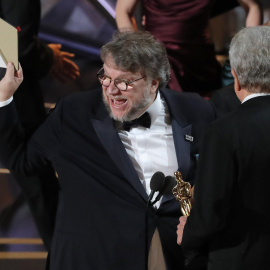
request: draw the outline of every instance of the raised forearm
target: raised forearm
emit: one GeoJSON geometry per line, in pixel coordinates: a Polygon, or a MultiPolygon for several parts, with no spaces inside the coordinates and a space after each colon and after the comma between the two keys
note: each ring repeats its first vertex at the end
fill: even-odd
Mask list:
{"type": "Polygon", "coordinates": [[[239,4],[245,9],[246,15],[246,27],[253,26],[257,26],[261,24],[262,24],[262,17],[263,19],[261,1],[259,0],[238,0],[239,4]]]}
{"type": "Polygon", "coordinates": [[[134,11],[138,2],[138,0],[118,0],[116,6],[116,21],[118,29],[134,29],[134,25],[133,24],[132,19],[134,15],[134,11]]]}

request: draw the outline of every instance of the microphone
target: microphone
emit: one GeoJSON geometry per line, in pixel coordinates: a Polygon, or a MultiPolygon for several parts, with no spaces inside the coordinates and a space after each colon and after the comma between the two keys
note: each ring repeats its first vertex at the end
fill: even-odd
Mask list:
{"type": "Polygon", "coordinates": [[[165,176],[162,172],[158,171],[159,172],[154,173],[151,179],[150,184],[151,194],[150,192],[149,198],[147,204],[148,206],[151,201],[155,192],[159,191],[163,188],[165,181],[165,176]]]}
{"type": "Polygon", "coordinates": [[[150,188],[151,190],[147,204],[145,215],[145,270],[149,269],[148,268],[148,224],[149,206],[151,206],[151,201],[155,192],[158,191],[160,191],[164,185],[165,179],[165,174],[159,171],[155,173],[154,173],[151,179],[150,184],[150,188]]]}
{"type": "Polygon", "coordinates": [[[162,188],[161,188],[159,193],[155,199],[151,204],[152,205],[153,205],[158,201],[159,201],[162,195],[168,195],[172,193],[172,189],[174,188],[177,183],[174,177],[170,176],[166,176],[165,178],[165,182],[162,188]]]}

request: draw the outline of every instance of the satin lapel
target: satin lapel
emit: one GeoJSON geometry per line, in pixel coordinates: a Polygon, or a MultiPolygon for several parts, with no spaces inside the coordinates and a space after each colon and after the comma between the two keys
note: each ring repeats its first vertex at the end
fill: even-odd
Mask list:
{"type": "MultiPolygon", "coordinates": [[[[174,142],[178,164],[178,169],[176,170],[180,171],[183,176],[184,180],[190,166],[190,141],[185,140],[185,136],[187,135],[191,135],[191,125],[187,126],[183,128],[178,124],[176,120],[172,120],[172,125],[174,142]]],[[[172,199],[175,199],[173,194],[169,194],[171,195],[164,195],[162,201],[162,203],[172,199]]]]}
{"type": "Polygon", "coordinates": [[[111,118],[108,116],[100,120],[94,119],[91,120],[98,136],[101,142],[105,148],[109,155],[121,171],[125,177],[139,194],[143,197],[146,202],[148,198],[145,190],[142,185],[140,181],[132,163],[127,153],[115,128],[114,129],[114,124],[111,118]]]}
{"type": "Polygon", "coordinates": [[[181,127],[177,122],[173,120],[172,123],[173,135],[175,147],[178,163],[178,171],[180,171],[184,179],[190,167],[190,160],[191,142],[187,140],[186,139],[186,135],[191,135],[191,130],[192,126],[190,125],[189,125],[185,127],[181,127]]]}
{"type": "MultiPolygon", "coordinates": [[[[176,154],[178,163],[178,168],[175,169],[182,173],[184,180],[190,167],[190,160],[191,142],[186,139],[186,135],[191,135],[192,125],[189,125],[185,119],[185,117],[180,109],[181,109],[181,104],[179,103],[179,99],[174,99],[172,95],[170,94],[170,90],[160,91],[165,99],[169,109],[172,123],[173,136],[174,140],[176,154]]],[[[175,199],[173,194],[169,195],[163,195],[162,203],[172,199],[175,199]]]]}

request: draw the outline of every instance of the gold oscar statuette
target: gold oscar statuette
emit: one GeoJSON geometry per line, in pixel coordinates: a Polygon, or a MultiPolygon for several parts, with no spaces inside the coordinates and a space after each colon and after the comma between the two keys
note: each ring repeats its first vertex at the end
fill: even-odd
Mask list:
{"type": "Polygon", "coordinates": [[[191,200],[192,202],[192,189],[190,183],[183,180],[182,174],[178,171],[177,170],[174,174],[177,184],[173,189],[172,191],[177,201],[178,200],[180,203],[181,211],[184,216],[189,216],[192,205],[191,200]]]}

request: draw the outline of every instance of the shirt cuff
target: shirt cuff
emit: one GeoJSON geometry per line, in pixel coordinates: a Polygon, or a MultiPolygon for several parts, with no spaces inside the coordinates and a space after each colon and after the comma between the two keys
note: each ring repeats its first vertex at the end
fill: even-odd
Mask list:
{"type": "Polygon", "coordinates": [[[3,107],[11,103],[13,99],[13,96],[11,97],[7,100],[2,102],[0,100],[0,107],[3,107]]]}

